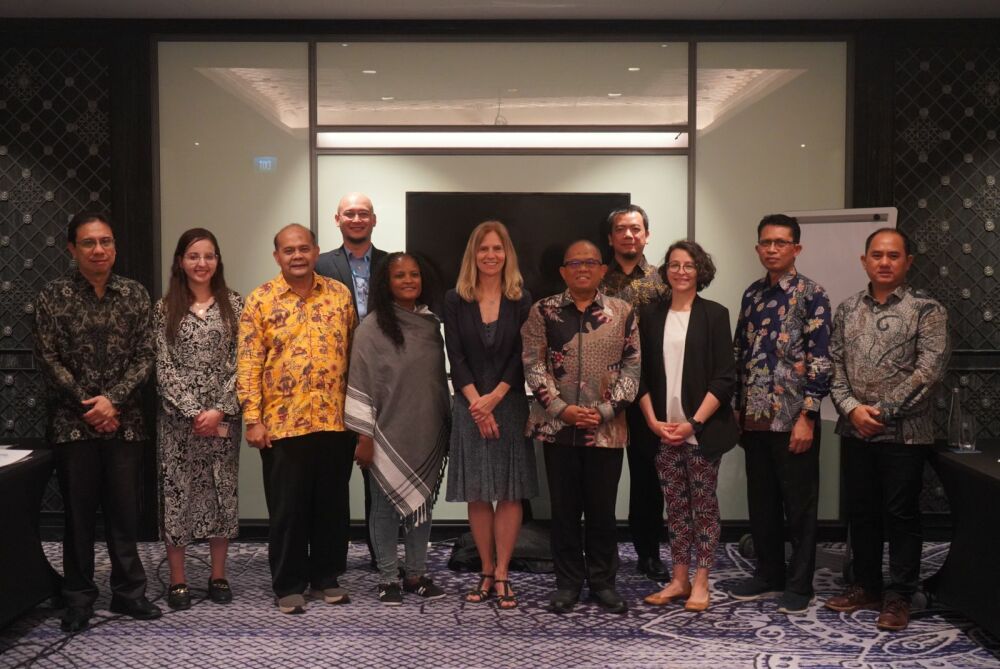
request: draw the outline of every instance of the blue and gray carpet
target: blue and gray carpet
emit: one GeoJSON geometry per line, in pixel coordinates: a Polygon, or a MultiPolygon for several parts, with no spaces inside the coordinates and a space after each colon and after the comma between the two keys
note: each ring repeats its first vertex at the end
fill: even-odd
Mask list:
{"type": "MultiPolygon", "coordinates": [[[[236,600],[224,607],[203,599],[208,546],[194,546],[190,552],[188,577],[199,602],[189,611],[171,612],[160,599],[166,615],[158,621],[138,622],[107,612],[108,594],[103,591],[91,629],[70,638],[60,632],[57,612],[42,606],[0,632],[0,667],[151,669],[161,667],[205,669],[223,667],[291,669],[309,667],[387,668],[504,667],[727,668],[788,669],[830,667],[858,669],[1000,668],[1000,642],[952,611],[934,606],[915,612],[909,628],[901,633],[880,633],[875,627],[876,611],[838,614],[817,606],[806,615],[790,617],[777,613],[775,601],[737,602],[724,595],[725,584],[748,574],[752,567],[731,544],[721,547],[713,577],[712,607],[703,614],[686,613],[680,605],[652,609],[640,600],[658,587],[635,573],[632,549],[622,544],[619,588],[632,607],[624,617],[602,613],[595,604],[585,604],[569,615],[557,616],[543,608],[553,584],[552,575],[512,573],[512,580],[521,604],[514,611],[500,611],[492,604],[467,604],[461,595],[475,584],[475,575],[451,573],[446,567],[451,545],[437,544],[430,551],[431,575],[450,595],[428,604],[408,594],[402,607],[382,607],[375,598],[376,575],[366,568],[366,547],[352,544],[348,572],[340,581],[351,591],[352,603],[336,607],[313,601],[303,616],[280,615],[270,593],[266,545],[238,542],[230,550],[230,577],[236,600]]],[[[161,544],[143,544],[140,549],[150,577],[149,598],[163,597],[167,572],[161,544]]],[[[820,600],[842,589],[830,566],[820,566],[815,581],[820,600]]],[[[933,573],[945,558],[947,544],[925,545],[924,576],[933,573]]],[[[98,548],[98,584],[106,591],[108,563],[103,547],[98,548]]],[[[57,569],[61,568],[59,545],[46,543],[46,551],[57,569]]],[[[821,552],[834,556],[843,546],[825,545],[821,552]]]]}

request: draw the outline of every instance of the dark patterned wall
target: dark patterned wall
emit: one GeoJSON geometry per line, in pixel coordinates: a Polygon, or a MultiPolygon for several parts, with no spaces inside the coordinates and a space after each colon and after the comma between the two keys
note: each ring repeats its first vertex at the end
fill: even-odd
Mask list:
{"type": "MultiPolygon", "coordinates": [[[[946,436],[951,389],[959,387],[965,410],[971,410],[978,420],[980,437],[1000,437],[1000,375],[995,366],[995,355],[1000,346],[1000,288],[997,273],[1000,268],[1000,183],[1000,49],[986,47],[966,48],[925,47],[899,50],[894,61],[894,201],[899,210],[899,227],[911,236],[916,246],[916,257],[911,274],[912,283],[929,291],[948,308],[953,348],[951,367],[936,402],[936,418],[940,437],[946,436]]],[[[923,503],[925,510],[943,511],[948,508],[937,479],[929,473],[923,503]]]]}
{"type": "MultiPolygon", "coordinates": [[[[109,74],[104,51],[92,48],[68,49],[4,48],[0,50],[0,443],[16,439],[45,437],[44,389],[32,357],[32,312],[35,293],[49,280],[65,272],[69,265],[65,233],[68,217],[85,208],[110,210],[111,154],[109,136],[109,74]]],[[[52,485],[44,509],[60,508],[52,485]]]]}

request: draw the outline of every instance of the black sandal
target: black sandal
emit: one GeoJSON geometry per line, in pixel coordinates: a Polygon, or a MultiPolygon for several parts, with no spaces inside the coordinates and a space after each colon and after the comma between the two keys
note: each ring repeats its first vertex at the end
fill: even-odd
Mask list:
{"type": "Polygon", "coordinates": [[[479,573],[480,578],[477,587],[466,594],[465,600],[470,603],[482,603],[489,600],[492,593],[491,589],[486,588],[486,580],[495,580],[494,574],[479,573]]]}
{"type": "Polygon", "coordinates": [[[501,610],[511,610],[517,608],[518,604],[516,597],[512,591],[508,580],[498,580],[494,579],[494,585],[502,585],[501,589],[503,594],[497,594],[498,606],[501,610]]]}

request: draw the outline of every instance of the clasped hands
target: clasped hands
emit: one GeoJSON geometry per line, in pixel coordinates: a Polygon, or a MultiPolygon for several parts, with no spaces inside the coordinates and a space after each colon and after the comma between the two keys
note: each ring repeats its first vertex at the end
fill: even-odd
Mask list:
{"type": "Polygon", "coordinates": [[[469,408],[470,413],[479,430],[481,437],[485,439],[499,439],[499,427],[492,413],[494,409],[500,401],[501,397],[492,392],[482,395],[470,403],[469,408]]]}
{"type": "Polygon", "coordinates": [[[120,425],[118,419],[119,412],[107,397],[102,395],[100,395],[84,400],[80,403],[85,407],[90,407],[82,416],[85,422],[98,432],[103,433],[112,433],[118,430],[120,425]]]}
{"type": "Polygon", "coordinates": [[[869,405],[859,405],[852,410],[849,415],[849,420],[857,432],[863,437],[867,439],[883,432],[886,427],[877,419],[881,414],[881,410],[869,405]]]}
{"type": "Polygon", "coordinates": [[[589,407],[583,407],[576,405],[569,405],[560,413],[559,417],[563,422],[581,429],[596,428],[602,421],[602,417],[598,409],[589,407]]]}
{"type": "Polygon", "coordinates": [[[658,437],[662,443],[674,446],[679,446],[685,443],[689,437],[694,434],[694,428],[692,424],[688,422],[668,422],[657,421],[648,425],[649,429],[658,437]]]}

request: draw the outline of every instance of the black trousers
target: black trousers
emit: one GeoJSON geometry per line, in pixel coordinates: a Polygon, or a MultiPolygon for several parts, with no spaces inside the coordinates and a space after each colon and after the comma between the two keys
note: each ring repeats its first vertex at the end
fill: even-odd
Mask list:
{"type": "Polygon", "coordinates": [[[98,507],[103,511],[107,547],[111,563],[110,584],[114,599],[133,600],[145,595],[146,577],[136,546],[141,489],[141,467],[144,443],[111,439],[83,441],[55,444],[53,450],[64,507],[65,526],[63,543],[64,571],[63,594],[69,607],[90,609],[99,594],[94,580],[94,542],[98,507]]]}
{"type": "Polygon", "coordinates": [[[346,569],[349,523],[349,483],[353,465],[355,436],[352,432],[331,432],[314,433],[272,441],[272,448],[261,450],[265,496],[270,517],[269,532],[269,561],[272,577],[272,587],[277,597],[302,593],[309,587],[323,589],[331,586],[346,569]]]}
{"type": "Polygon", "coordinates": [[[927,446],[892,443],[874,443],[843,436],[841,440],[843,457],[846,504],[856,582],[872,592],[882,591],[882,570],[883,542],[887,540],[889,545],[889,590],[908,597],[918,589],[922,546],[922,531],[919,504],[927,446]]]}
{"type": "Polygon", "coordinates": [[[660,541],[663,529],[664,498],[655,463],[659,448],[659,441],[650,433],[638,405],[632,405],[626,409],[630,441],[626,451],[629,468],[630,485],[628,522],[632,542],[639,559],[660,557],[660,541]]]}
{"type": "Polygon", "coordinates": [[[592,592],[614,587],[618,564],[615,506],[623,460],[622,449],[567,446],[545,443],[544,452],[551,507],[551,544],[558,589],[580,591],[585,580],[592,592]]]}
{"type": "Polygon", "coordinates": [[[755,574],[776,589],[812,597],[816,553],[819,474],[820,425],[816,424],[812,448],[800,454],[791,454],[788,449],[790,433],[755,431],[744,431],[740,439],[745,451],[750,527],[757,559],[755,574]],[[792,553],[786,569],[784,550],[786,518],[792,553]]]}

